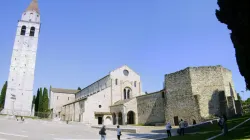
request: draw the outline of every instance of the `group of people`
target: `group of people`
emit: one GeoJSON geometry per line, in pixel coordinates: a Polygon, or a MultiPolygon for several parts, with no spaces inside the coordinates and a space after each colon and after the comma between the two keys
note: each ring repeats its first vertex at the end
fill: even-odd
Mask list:
{"type": "MultiPolygon", "coordinates": [[[[227,120],[227,118],[224,114],[223,116],[221,116],[218,122],[218,124],[221,129],[224,135],[225,134],[228,132],[227,123],[226,124],[227,120]]],[[[181,119],[181,121],[179,123],[179,130],[178,128],[177,132],[180,136],[184,136],[184,130],[187,126],[187,122],[186,122],[181,119]]],[[[101,140],[105,140],[106,136],[106,129],[104,125],[99,132],[99,133],[101,136],[101,140]]],[[[166,125],[166,129],[168,137],[171,137],[172,136],[171,131],[172,127],[169,121],[166,125]]],[[[118,124],[117,129],[117,139],[120,140],[121,134],[122,136],[120,127],[118,124]]],[[[194,120],[193,124],[195,125],[196,123],[194,120]]]]}
{"type": "MultiPolygon", "coordinates": [[[[180,134],[178,135],[184,135],[184,128],[187,127],[187,123],[181,119],[180,123],[179,124],[179,129],[176,131],[180,134]]],[[[166,125],[166,129],[168,137],[171,137],[172,136],[171,131],[172,127],[169,121],[166,125]]]]}
{"type": "MultiPolygon", "coordinates": [[[[106,130],[105,125],[104,125],[99,132],[99,133],[101,136],[101,140],[105,140],[106,136],[106,130]]],[[[122,136],[120,127],[118,124],[117,128],[116,132],[117,130],[117,139],[120,140],[121,134],[122,136]]]]}

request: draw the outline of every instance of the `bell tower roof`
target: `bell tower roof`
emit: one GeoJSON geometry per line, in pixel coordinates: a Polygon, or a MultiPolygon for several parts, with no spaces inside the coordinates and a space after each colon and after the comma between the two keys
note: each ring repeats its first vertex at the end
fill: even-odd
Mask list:
{"type": "Polygon", "coordinates": [[[39,13],[38,0],[32,0],[32,1],[26,10],[27,11],[37,11],[35,12],[39,13]]]}

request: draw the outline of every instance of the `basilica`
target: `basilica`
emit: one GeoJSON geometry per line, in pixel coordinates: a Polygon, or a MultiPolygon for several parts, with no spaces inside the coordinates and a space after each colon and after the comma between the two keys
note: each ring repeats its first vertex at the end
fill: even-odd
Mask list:
{"type": "Polygon", "coordinates": [[[139,76],[136,72],[126,65],[125,65],[112,71],[102,78],[91,84],[80,91],[74,90],[56,88],[50,87],[50,108],[53,113],[51,117],[63,121],[74,121],[92,125],[118,125],[136,124],[145,125],[155,125],[164,124],[166,121],[178,126],[180,118],[191,124],[194,120],[198,123],[209,119],[213,116],[219,116],[224,114],[230,117],[242,113],[241,105],[237,97],[232,78],[231,71],[219,65],[217,66],[189,67],[176,72],[165,75],[164,88],[153,93],[146,93],[142,92],[142,83],[139,76]]]}

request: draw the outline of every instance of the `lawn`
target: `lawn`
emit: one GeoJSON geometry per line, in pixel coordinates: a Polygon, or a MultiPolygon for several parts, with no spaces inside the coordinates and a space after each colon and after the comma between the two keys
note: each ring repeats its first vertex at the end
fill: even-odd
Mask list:
{"type": "MultiPolygon", "coordinates": [[[[214,125],[211,125],[203,127],[199,127],[199,132],[198,132],[194,134],[185,134],[185,136],[177,136],[169,138],[168,140],[180,140],[184,139],[201,140],[207,139],[221,133],[221,131],[217,124],[212,124],[214,125]]],[[[250,138],[250,122],[248,122],[246,123],[240,127],[239,127],[233,131],[229,132],[228,136],[221,136],[216,139],[220,140],[224,140],[239,139],[245,139],[250,138]]],[[[227,121],[228,127],[229,129],[250,118],[250,114],[239,117],[231,119],[227,121]]]]}
{"type": "Polygon", "coordinates": [[[247,140],[247,139],[249,140],[250,138],[250,121],[247,122],[241,126],[238,127],[232,131],[228,133],[229,134],[225,136],[221,136],[215,139],[216,140],[245,140],[243,139],[247,140]]]}

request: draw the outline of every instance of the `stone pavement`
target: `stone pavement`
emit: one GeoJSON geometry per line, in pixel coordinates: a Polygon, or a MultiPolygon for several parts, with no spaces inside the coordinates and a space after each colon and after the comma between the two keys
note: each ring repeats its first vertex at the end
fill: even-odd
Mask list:
{"type": "MultiPolygon", "coordinates": [[[[0,116],[0,140],[74,140],[99,140],[100,138],[99,133],[98,135],[99,130],[83,124],[67,124],[63,122],[51,122],[47,121],[39,120],[26,119],[25,122],[17,122],[16,120],[12,119],[10,120],[0,116]]],[[[148,129],[144,126],[142,130],[146,133],[132,134],[134,133],[127,133],[123,132],[122,139],[125,140],[125,139],[140,140],[165,138],[166,136],[165,131],[159,130],[154,130],[148,129]]],[[[107,131],[107,140],[116,140],[116,132],[114,131],[107,131]]]]}

